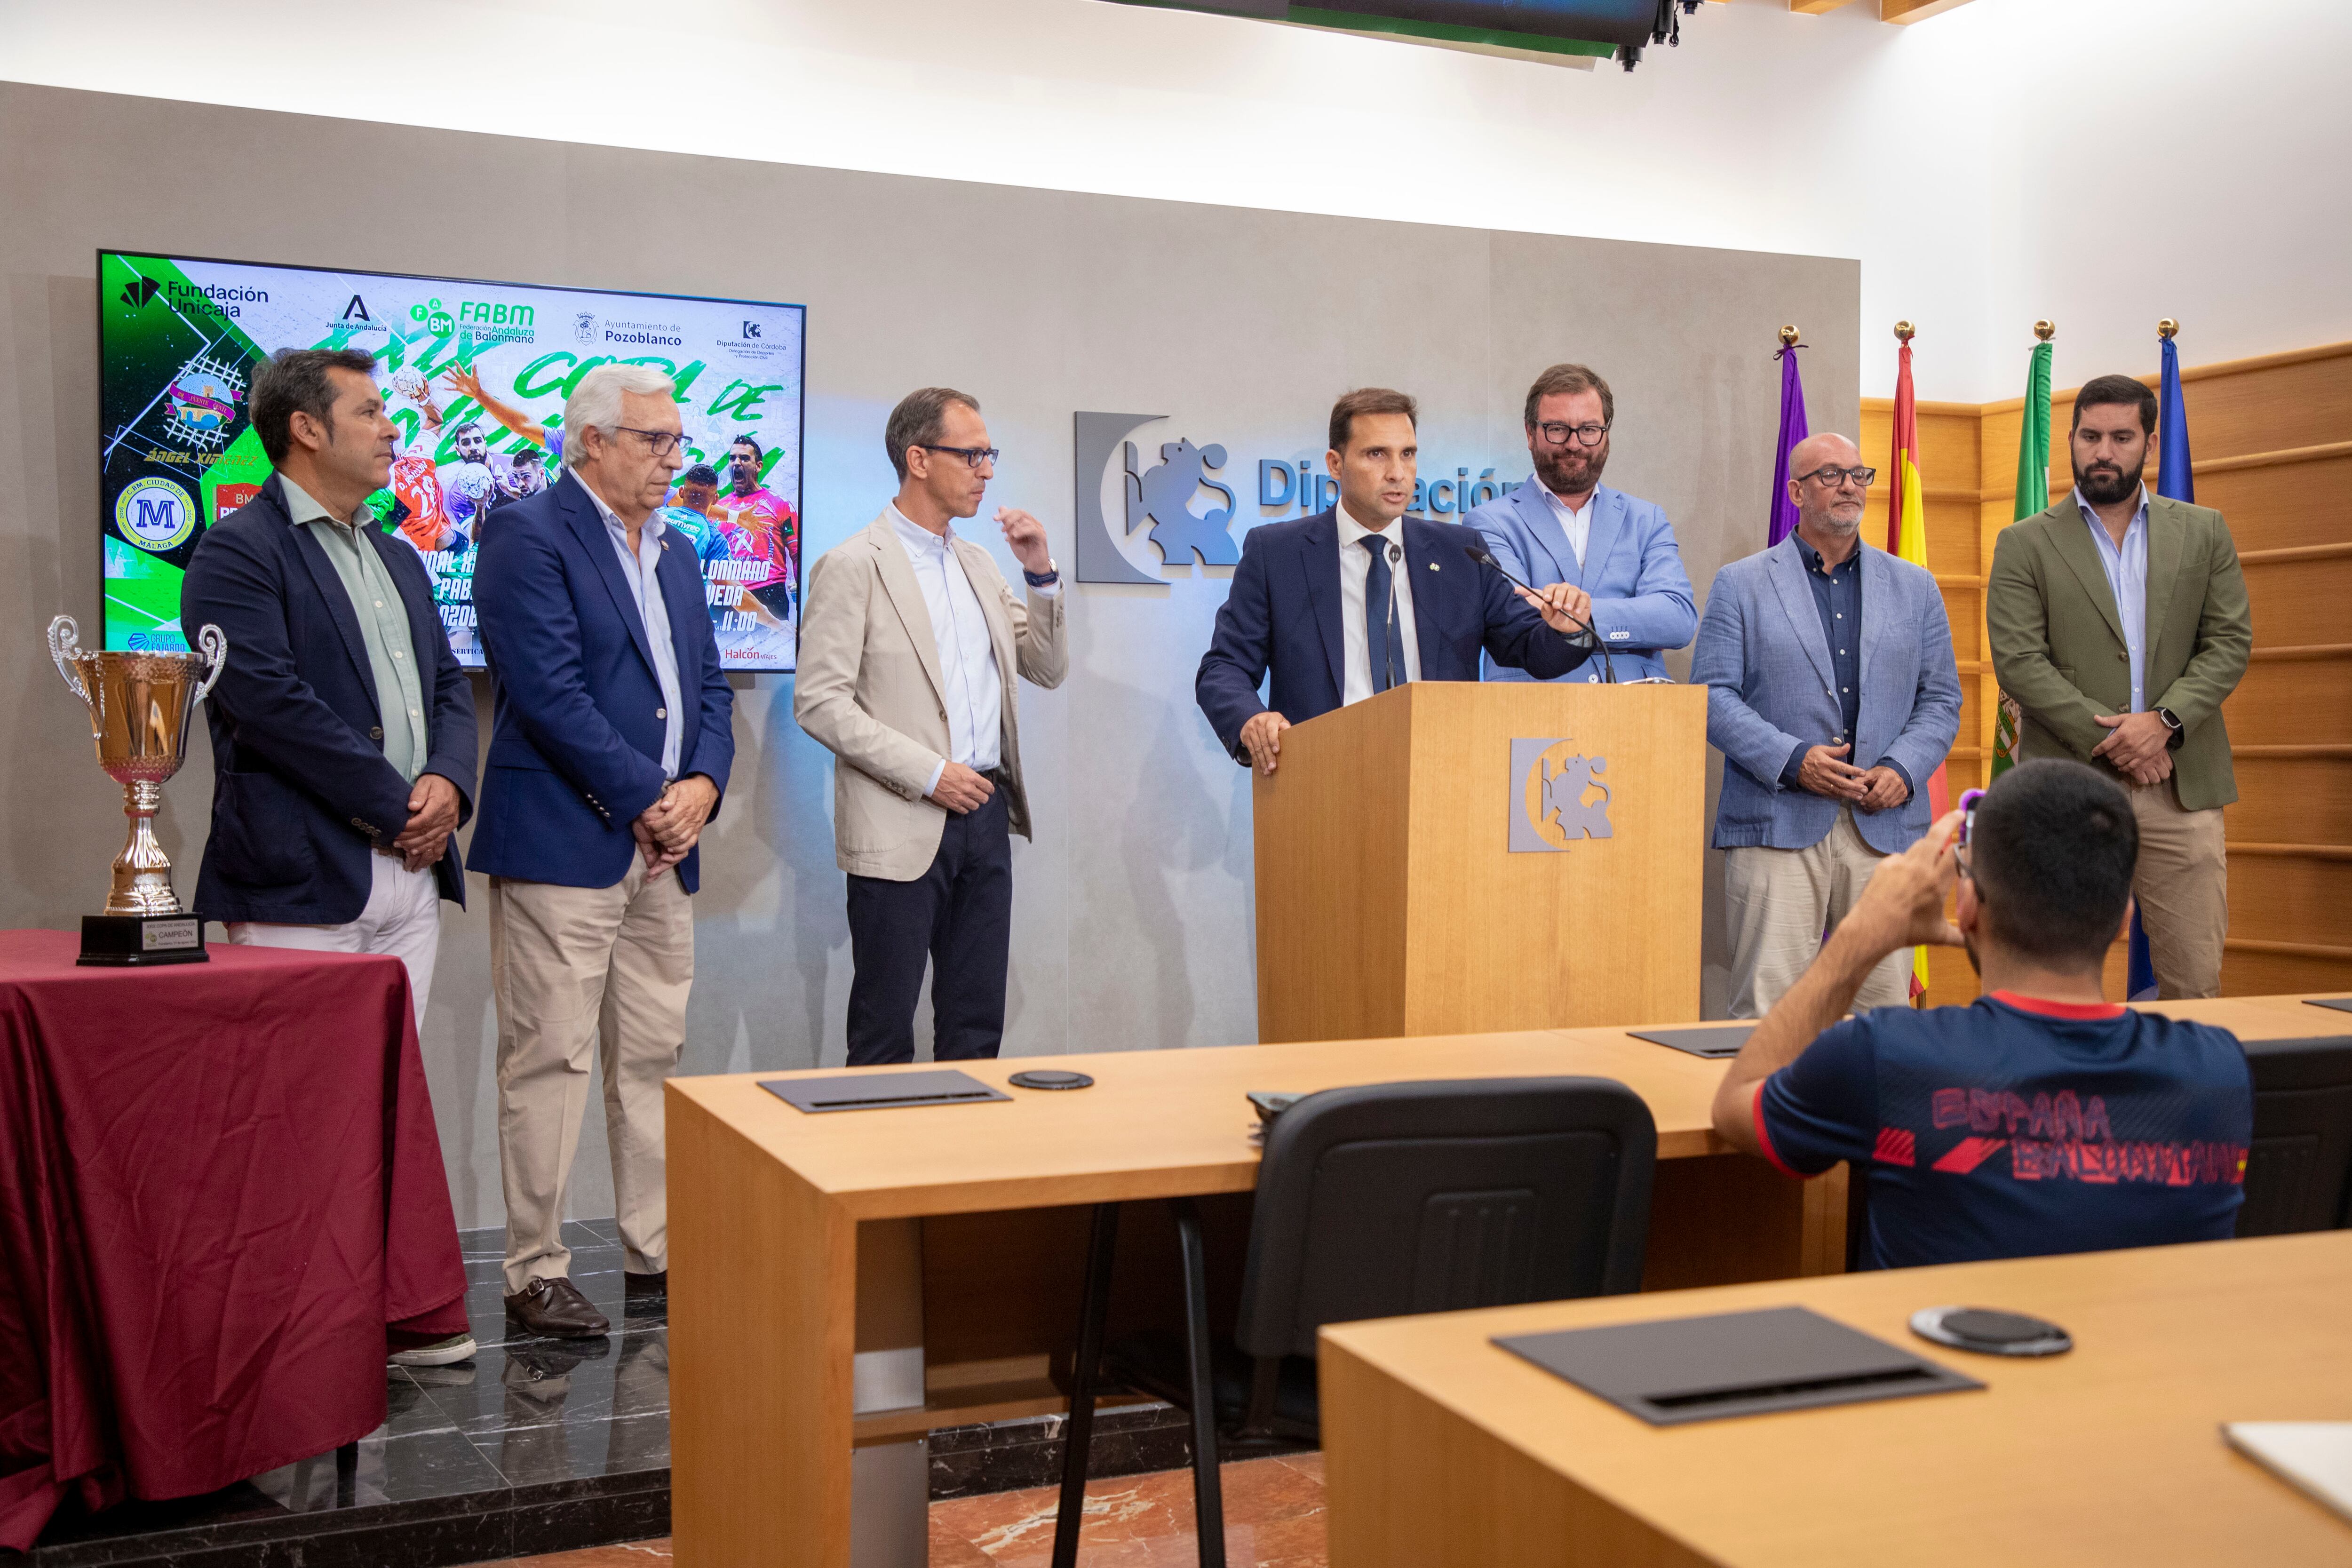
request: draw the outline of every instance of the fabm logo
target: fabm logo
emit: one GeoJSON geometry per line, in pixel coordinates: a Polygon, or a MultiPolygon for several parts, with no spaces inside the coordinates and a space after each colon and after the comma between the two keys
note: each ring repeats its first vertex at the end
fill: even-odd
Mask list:
{"type": "Polygon", "coordinates": [[[1577,840],[1614,837],[1607,813],[1612,800],[1611,786],[1597,775],[1606,773],[1607,759],[1575,753],[1573,738],[1513,738],[1510,743],[1508,847],[1509,852],[1565,852],[1577,840]]]}
{"type": "Polygon", "coordinates": [[[1079,582],[1161,584],[1161,578],[1135,565],[1122,550],[1122,542],[1146,527],[1164,565],[1189,565],[1193,557],[1207,566],[1231,566],[1240,560],[1240,550],[1230,531],[1236,506],[1234,490],[1210,475],[1223,468],[1228,456],[1222,444],[1199,446],[1184,436],[1159,446],[1159,463],[1146,464],[1130,435],[1166,416],[1079,412],[1075,415],[1075,468],[1077,557],[1076,576],[1079,582]],[[1106,469],[1116,450],[1122,458],[1122,513],[1115,531],[1101,504],[1106,469]],[[1222,498],[1223,504],[1200,512],[1192,509],[1203,489],[1222,498]]]}
{"type": "Polygon", "coordinates": [[[135,308],[142,307],[153,300],[161,290],[161,286],[155,279],[141,277],[132,279],[124,286],[120,297],[121,304],[135,308]]]}

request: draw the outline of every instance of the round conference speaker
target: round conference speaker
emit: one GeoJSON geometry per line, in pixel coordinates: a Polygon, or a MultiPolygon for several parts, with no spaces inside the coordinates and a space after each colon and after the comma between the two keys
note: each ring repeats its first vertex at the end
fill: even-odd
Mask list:
{"type": "Polygon", "coordinates": [[[1012,1074],[1007,1080],[1013,1086],[1037,1090],[1060,1090],[1079,1089],[1093,1086],[1096,1079],[1086,1074],[1056,1069],[1031,1069],[1012,1074]]]}
{"type": "Polygon", "coordinates": [[[1936,1343],[1980,1353],[2017,1357],[2037,1357],[2061,1354],[2072,1349],[2074,1342],[2067,1331],[2058,1325],[2038,1318],[1995,1310],[1959,1306],[1945,1306],[1922,1310],[1912,1316],[1909,1326],[1915,1333],[1936,1343]]]}

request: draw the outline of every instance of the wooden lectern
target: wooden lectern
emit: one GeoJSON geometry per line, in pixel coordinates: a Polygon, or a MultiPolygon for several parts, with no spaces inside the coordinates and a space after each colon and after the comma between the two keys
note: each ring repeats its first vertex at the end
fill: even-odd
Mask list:
{"type": "Polygon", "coordinates": [[[1412,683],[1285,731],[1276,773],[1255,781],[1259,1038],[1267,1042],[1653,1023],[1699,1016],[1706,689],[1693,686],[1435,681],[1412,683]]]}

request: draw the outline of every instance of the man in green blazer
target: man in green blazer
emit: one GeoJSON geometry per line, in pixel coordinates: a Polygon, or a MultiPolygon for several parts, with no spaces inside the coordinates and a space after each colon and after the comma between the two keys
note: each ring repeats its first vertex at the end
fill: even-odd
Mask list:
{"type": "Polygon", "coordinates": [[[2252,621],[2232,537],[2219,511],[2147,494],[2141,473],[2157,450],[2158,399],[2142,382],[2112,374],[2086,383],[2075,400],[2070,446],[2076,489],[2047,510],[2000,531],[1986,587],[1986,612],[1993,664],[2003,690],[2020,708],[2019,757],[2070,757],[2112,770],[2130,788],[2141,837],[2134,885],[2162,998],[2218,996],[2227,913],[2222,807],[2237,798],[2222,705],[2243,675],[2251,650],[2252,621]]]}

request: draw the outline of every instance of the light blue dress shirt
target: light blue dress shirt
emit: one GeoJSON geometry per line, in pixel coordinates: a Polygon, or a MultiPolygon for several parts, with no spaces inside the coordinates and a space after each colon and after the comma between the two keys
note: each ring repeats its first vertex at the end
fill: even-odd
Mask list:
{"type": "Polygon", "coordinates": [[[2120,547],[2077,487],[2073,495],[2097,548],[2116,603],[2128,653],[2131,691],[2130,711],[2147,711],[2145,697],[2145,620],[2147,601],[2148,500],[2143,484],[2138,507],[2120,547]]]}
{"type": "Polygon", "coordinates": [[[666,725],[661,764],[667,779],[676,780],[681,760],[683,721],[678,665],[667,611],[658,581],[657,570],[667,530],[657,510],[647,518],[640,531],[637,552],[632,555],[625,525],[593,489],[573,477],[572,482],[580,483],[602,517],[645,626],[663,700],[661,714],[666,725]]]}

